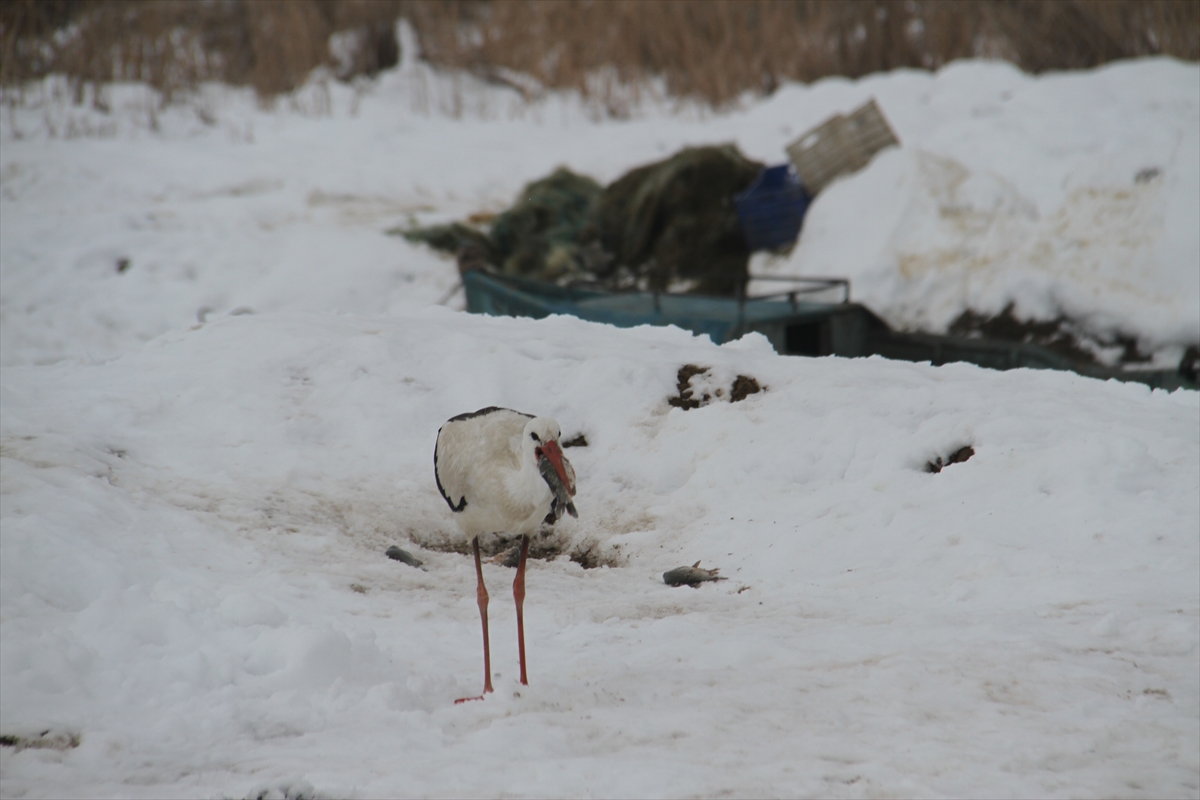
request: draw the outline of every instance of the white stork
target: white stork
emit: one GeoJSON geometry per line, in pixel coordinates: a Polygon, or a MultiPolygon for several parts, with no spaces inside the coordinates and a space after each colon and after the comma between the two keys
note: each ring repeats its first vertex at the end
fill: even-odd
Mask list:
{"type": "Polygon", "coordinates": [[[464,533],[472,540],[478,582],[477,595],[483,630],[485,681],[483,692],[478,698],[463,698],[456,702],[478,699],[492,691],[487,611],[489,597],[484,584],[478,536],[489,533],[520,534],[523,540],[513,590],[516,604],[521,683],[527,685],[523,624],[524,581],[530,534],[544,521],[553,522],[565,512],[578,516],[571,498],[575,493],[575,474],[559,445],[560,428],[556,421],[493,406],[451,418],[439,429],[434,456],[436,484],[464,533]]]}

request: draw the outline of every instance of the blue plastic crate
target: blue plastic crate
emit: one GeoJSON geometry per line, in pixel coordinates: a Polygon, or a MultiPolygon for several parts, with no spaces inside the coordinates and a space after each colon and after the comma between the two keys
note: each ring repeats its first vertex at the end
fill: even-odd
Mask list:
{"type": "Polygon", "coordinates": [[[798,237],[803,219],[811,199],[808,193],[788,164],[766,168],[746,191],[734,198],[739,220],[751,251],[775,249],[793,243],[798,237]]]}

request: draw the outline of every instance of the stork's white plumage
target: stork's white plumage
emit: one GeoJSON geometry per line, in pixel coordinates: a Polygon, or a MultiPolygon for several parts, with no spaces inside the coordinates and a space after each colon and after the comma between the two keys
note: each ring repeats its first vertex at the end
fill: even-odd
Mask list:
{"type": "Polygon", "coordinates": [[[491,533],[530,534],[552,513],[555,520],[565,511],[575,512],[569,503],[560,502],[551,483],[542,472],[541,461],[547,460],[570,495],[575,493],[575,473],[559,447],[560,427],[554,420],[490,406],[477,412],[455,416],[439,429],[435,453],[435,473],[439,490],[451,509],[460,527],[468,537],[491,533]]]}
{"type": "Polygon", "coordinates": [[[490,533],[521,534],[522,547],[513,589],[517,612],[521,683],[527,684],[523,629],[524,576],[530,536],[543,521],[553,522],[565,512],[577,516],[571,497],[575,494],[575,473],[557,443],[562,431],[556,421],[494,406],[451,418],[439,429],[435,451],[435,476],[439,490],[462,529],[472,540],[478,580],[477,594],[483,629],[485,668],[484,694],[492,692],[487,614],[488,595],[484,585],[478,536],[490,533]]]}

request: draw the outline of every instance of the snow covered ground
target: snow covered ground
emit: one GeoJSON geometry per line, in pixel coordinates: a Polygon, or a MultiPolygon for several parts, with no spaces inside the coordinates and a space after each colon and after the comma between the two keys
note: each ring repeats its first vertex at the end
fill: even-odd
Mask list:
{"type": "Polygon", "coordinates": [[[562,163],[605,180],[685,145],[735,140],[749,156],[772,162],[801,130],[875,95],[905,144],[820,196],[792,259],[765,268],[851,276],[856,295],[896,322],[938,329],[966,307],[1078,316],[1099,330],[1134,332],[1164,365],[1200,336],[1200,68],[1159,59],[1037,79],[989,62],[789,87],[727,115],[649,102],[629,121],[599,121],[570,96],[522,108],[514,93],[431,72],[411,60],[372,84],[312,83],[271,111],[222,86],[163,111],[136,85],[110,89],[106,111],[70,105],[51,81],[2,113],[0,165],[0,735],[28,743],[47,730],[61,748],[0,748],[0,795],[16,797],[479,796],[1200,796],[1200,396],[1056,373],[775,355],[760,336],[718,347],[677,329],[618,330],[563,317],[536,321],[472,317],[437,305],[457,280],[452,263],[381,231],[411,218],[432,222],[505,207],[522,184],[562,163]],[[563,555],[530,565],[526,610],[531,686],[518,686],[509,569],[488,565],[497,692],[483,703],[452,704],[481,687],[473,567],[432,478],[432,444],[445,418],[489,404],[548,414],[590,445],[567,450],[579,477],[578,511],[547,536],[563,555]],[[692,385],[727,389],[737,375],[754,376],[764,392],[687,411],[668,405],[680,365],[709,367],[692,385]],[[694,590],[664,586],[662,571],[698,560],[730,579],[694,590]],[[967,445],[976,455],[933,475],[923,465],[967,445]],[[421,571],[382,556],[395,543],[425,561],[421,571]]]}

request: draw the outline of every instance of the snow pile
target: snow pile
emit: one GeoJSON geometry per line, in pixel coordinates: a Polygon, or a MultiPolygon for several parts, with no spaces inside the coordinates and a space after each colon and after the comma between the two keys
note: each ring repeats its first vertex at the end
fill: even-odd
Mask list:
{"type": "Polygon", "coordinates": [[[0,329],[3,364],[108,359],[202,315],[303,308],[374,314],[436,303],[453,288],[456,276],[447,260],[381,232],[398,224],[443,222],[509,207],[522,186],[564,165],[605,183],[687,146],[734,142],[747,156],[768,163],[784,162],[784,146],[810,127],[875,97],[904,144],[818,196],[792,258],[760,269],[851,277],[854,295],[898,327],[941,331],[965,309],[994,314],[1013,302],[1018,317],[1069,317],[1098,340],[1128,334],[1162,366],[1176,366],[1183,348],[1200,340],[1200,66],[1152,58],[1088,72],[1030,77],[1003,63],[958,62],[934,74],[912,71],[783,87],[769,98],[720,116],[648,102],[633,120],[596,120],[578,97],[557,94],[529,107],[515,90],[491,87],[409,62],[372,83],[313,82],[269,111],[257,107],[250,93],[209,85],[187,105],[159,109],[143,87],[124,85],[106,89],[103,108],[72,106],[67,88],[53,80],[10,101],[0,122],[0,329]]]}
{"type": "Polygon", "coordinates": [[[103,366],[6,367],[4,387],[3,733],[49,729],[79,736],[77,749],[3,751],[4,794],[236,796],[301,780],[328,796],[464,795],[969,794],[983,784],[1002,794],[1193,796],[1197,784],[1197,574],[1198,394],[1089,380],[1069,374],[775,356],[757,335],[720,348],[675,329],[618,330],[563,317],[542,321],[478,318],[436,309],[387,317],[286,313],[233,317],[167,336],[103,366]],[[432,482],[435,431],[449,415],[493,403],[550,415],[590,444],[568,451],[579,476],[579,518],[555,526],[564,556],[531,566],[526,609],[532,686],[518,687],[508,570],[489,565],[497,694],[484,703],[455,707],[453,698],[478,691],[480,658],[471,561],[452,550],[459,533],[432,482]],[[766,387],[736,404],[720,399],[692,411],[669,406],[680,365],[708,366],[703,385],[714,391],[745,373],[766,387]],[[698,559],[731,579],[696,591],[664,586],[661,572],[698,559]],[[977,454],[934,475],[923,465],[966,444],[977,454]],[[385,558],[392,543],[417,552],[427,572],[385,558]],[[585,570],[567,557],[584,551],[612,567],[585,570]]]}
{"type": "Polygon", "coordinates": [[[858,299],[883,314],[896,327],[942,332],[966,309],[993,316],[1012,303],[1017,319],[1052,320],[1064,315],[1094,337],[1130,336],[1165,367],[1176,364],[1185,346],[1200,341],[1200,179],[1200,70],[1166,60],[1117,64],[1091,73],[1034,77],[995,64],[955,64],[934,76],[883,78],[875,87],[905,146],[881,154],[870,167],[822,192],[806,219],[804,232],[785,269],[790,273],[849,276],[858,299]]]}

